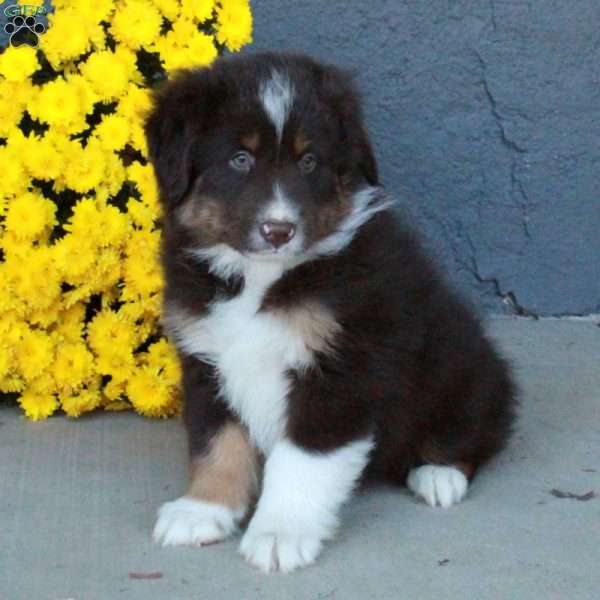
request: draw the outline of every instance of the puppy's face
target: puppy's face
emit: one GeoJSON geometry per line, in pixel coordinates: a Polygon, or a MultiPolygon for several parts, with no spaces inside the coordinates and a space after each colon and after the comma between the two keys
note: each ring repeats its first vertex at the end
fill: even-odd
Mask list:
{"type": "Polygon", "coordinates": [[[377,183],[376,165],[363,127],[359,104],[348,76],[335,68],[322,66],[302,56],[256,55],[219,60],[212,68],[186,72],[165,87],[157,98],[155,109],[147,123],[150,154],[155,167],[167,218],[187,231],[195,249],[204,249],[223,244],[249,256],[282,258],[303,256],[329,244],[360,211],[369,210],[371,198],[364,193],[377,183]]]}

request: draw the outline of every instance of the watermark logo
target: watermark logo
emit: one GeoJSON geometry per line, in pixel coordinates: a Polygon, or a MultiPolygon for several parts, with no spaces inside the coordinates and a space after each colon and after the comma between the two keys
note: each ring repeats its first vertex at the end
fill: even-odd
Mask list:
{"type": "Polygon", "coordinates": [[[47,12],[44,6],[32,5],[9,5],[4,10],[4,15],[9,17],[9,21],[4,25],[4,32],[9,35],[9,45],[16,47],[26,45],[34,48],[38,46],[39,38],[46,30],[46,26],[40,21],[38,17],[46,15],[47,12]]]}

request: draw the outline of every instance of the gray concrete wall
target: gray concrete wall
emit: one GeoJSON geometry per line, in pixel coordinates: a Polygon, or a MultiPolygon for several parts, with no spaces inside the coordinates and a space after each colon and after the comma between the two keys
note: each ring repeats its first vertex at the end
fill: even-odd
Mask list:
{"type": "Polygon", "coordinates": [[[290,49],[303,51],[356,70],[386,187],[409,207],[428,237],[429,244],[462,291],[481,307],[493,312],[529,312],[541,315],[583,314],[600,311],[600,2],[596,0],[319,0],[253,0],[255,49],[290,49]]]}

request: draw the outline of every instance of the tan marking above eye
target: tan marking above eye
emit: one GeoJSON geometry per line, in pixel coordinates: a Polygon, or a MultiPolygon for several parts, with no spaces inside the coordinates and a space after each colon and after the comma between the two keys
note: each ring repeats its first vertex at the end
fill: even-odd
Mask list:
{"type": "Polygon", "coordinates": [[[258,490],[260,461],[257,450],[251,443],[246,432],[242,426],[234,422],[229,422],[213,437],[209,444],[208,453],[204,456],[193,458],[190,467],[190,485],[186,497],[224,505],[233,510],[245,510],[253,500],[258,490]]]}
{"type": "Polygon", "coordinates": [[[240,142],[242,146],[254,153],[258,150],[260,143],[260,136],[259,132],[252,132],[241,137],[240,142]]]}
{"type": "Polygon", "coordinates": [[[307,138],[302,130],[299,130],[296,135],[294,139],[294,152],[298,158],[310,145],[313,142],[307,138]]]}

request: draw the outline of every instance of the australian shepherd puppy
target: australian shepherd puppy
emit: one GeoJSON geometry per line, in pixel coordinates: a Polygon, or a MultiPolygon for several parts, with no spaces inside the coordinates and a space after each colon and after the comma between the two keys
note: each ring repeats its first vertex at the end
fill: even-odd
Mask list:
{"type": "Polygon", "coordinates": [[[239,549],[248,562],[264,571],[289,571],[313,563],[337,526],[340,509],[359,480],[368,474],[403,484],[430,505],[447,508],[461,501],[476,470],[505,444],[513,421],[514,395],[509,370],[464,304],[451,292],[423,252],[416,237],[392,210],[393,200],[380,188],[375,160],[353,83],[346,72],[299,55],[259,54],[218,59],[211,67],[182,72],[159,91],[145,128],[164,209],[164,324],[180,355],[183,372],[184,416],[190,450],[190,484],[186,495],[161,507],[153,536],[163,545],[207,545],[229,537],[254,509],[239,549]]]}

